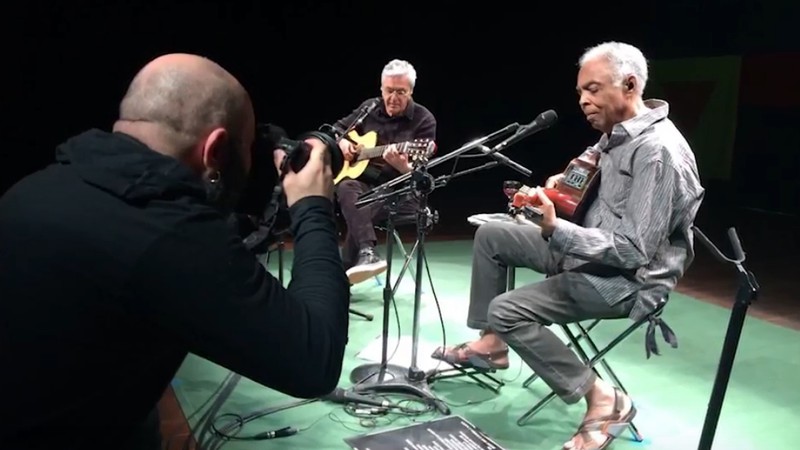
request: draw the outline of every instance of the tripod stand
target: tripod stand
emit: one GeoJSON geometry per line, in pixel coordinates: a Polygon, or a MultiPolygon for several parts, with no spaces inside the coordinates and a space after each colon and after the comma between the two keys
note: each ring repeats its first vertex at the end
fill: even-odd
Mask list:
{"type": "Polygon", "coordinates": [[[444,186],[451,178],[498,165],[497,160],[479,167],[435,179],[428,173],[428,169],[445,161],[456,157],[470,150],[482,147],[486,142],[515,131],[520,127],[516,124],[512,124],[483,138],[472,142],[428,164],[426,158],[414,161],[414,169],[409,173],[401,176],[362,195],[361,199],[355,203],[357,207],[383,200],[388,200],[389,208],[389,216],[387,234],[387,260],[391,262],[393,247],[391,237],[394,231],[393,219],[396,212],[397,199],[404,194],[413,193],[419,198],[416,215],[417,248],[415,278],[415,290],[413,312],[411,360],[408,368],[388,363],[389,304],[393,299],[393,290],[391,284],[391,265],[387,267],[384,295],[382,346],[381,362],[358,366],[352,371],[350,376],[354,391],[358,393],[398,393],[416,396],[446,415],[450,413],[449,407],[433,395],[429,387],[432,376],[418,367],[419,318],[421,301],[423,265],[425,258],[425,236],[433,221],[428,206],[428,195],[437,187],[444,186]],[[389,190],[405,182],[405,187],[386,193],[389,190]]]}
{"type": "Polygon", "coordinates": [[[731,314],[716,377],[708,407],[706,416],[698,448],[700,450],[710,450],[712,445],[721,410],[744,323],[749,305],[756,300],[760,288],[753,273],[744,268],[745,255],[734,227],[728,230],[729,239],[735,255],[734,259],[726,257],[697,227],[692,228],[700,239],[720,262],[734,264],[738,272],[739,284],[731,314]]]}
{"type": "Polygon", "coordinates": [[[444,414],[449,414],[449,407],[434,396],[427,385],[427,374],[417,367],[417,353],[419,333],[419,318],[422,288],[422,277],[425,254],[424,246],[426,234],[433,222],[428,206],[428,195],[434,188],[433,178],[428,174],[424,164],[416,164],[411,174],[411,186],[406,188],[373,197],[368,202],[376,202],[385,200],[388,211],[386,238],[387,266],[383,294],[383,331],[381,363],[360,365],[351,372],[351,378],[356,393],[377,392],[392,392],[410,394],[423,399],[444,414]],[[393,300],[394,292],[391,277],[391,268],[393,257],[394,218],[397,213],[397,205],[399,197],[412,192],[418,197],[416,216],[417,248],[416,260],[414,308],[412,331],[412,354],[410,367],[404,368],[396,365],[388,364],[388,340],[390,309],[390,304],[393,300]]]}

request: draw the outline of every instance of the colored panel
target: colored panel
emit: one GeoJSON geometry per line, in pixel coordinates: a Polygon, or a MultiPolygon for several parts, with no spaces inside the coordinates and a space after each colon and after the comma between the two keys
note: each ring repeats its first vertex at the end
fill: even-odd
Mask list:
{"type": "Polygon", "coordinates": [[[740,103],[752,106],[765,107],[779,107],[796,108],[800,107],[800,88],[797,87],[797,83],[800,78],[800,53],[787,53],[785,54],[755,55],[747,55],[742,59],[741,80],[741,93],[740,103]]]}
{"type": "Polygon", "coordinates": [[[701,176],[705,179],[729,180],[731,176],[731,169],[736,128],[741,59],[739,56],[698,58],[650,61],[650,79],[644,98],[660,98],[670,102],[670,117],[684,134],[695,152],[701,176]]]}

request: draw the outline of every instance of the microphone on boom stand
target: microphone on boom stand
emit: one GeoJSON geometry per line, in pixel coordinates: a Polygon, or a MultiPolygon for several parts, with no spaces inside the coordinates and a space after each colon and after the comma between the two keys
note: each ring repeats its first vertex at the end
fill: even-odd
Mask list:
{"type": "Polygon", "coordinates": [[[515,122],[484,137],[470,142],[461,147],[438,158],[415,160],[413,170],[362,194],[356,204],[358,208],[384,200],[389,206],[389,217],[387,235],[387,260],[391,261],[392,243],[390,236],[393,232],[392,217],[396,209],[397,200],[401,195],[414,194],[418,201],[416,214],[417,218],[416,262],[411,351],[411,364],[406,367],[388,363],[389,307],[394,294],[390,282],[390,264],[385,275],[387,281],[384,290],[383,321],[381,362],[360,365],[351,371],[350,377],[355,393],[391,393],[413,395],[446,415],[450,414],[449,406],[430,392],[429,384],[436,380],[436,371],[426,372],[417,366],[422,281],[425,258],[425,237],[431,224],[436,222],[435,215],[428,207],[428,196],[436,188],[445,186],[450,179],[492,167],[498,163],[494,161],[477,168],[473,168],[435,178],[428,172],[432,168],[476,148],[485,148],[485,153],[491,156],[503,156],[496,153],[530,135],[547,128],[555,122],[555,112],[549,111],[542,114],[529,125],[521,127],[515,122]],[[501,144],[490,149],[485,144],[515,133],[501,144]]]}
{"type": "Polygon", "coordinates": [[[527,178],[532,175],[532,171],[504,155],[500,153],[507,147],[540,131],[547,129],[557,122],[558,116],[554,110],[549,110],[540,114],[530,124],[519,127],[513,135],[491,148],[485,145],[478,146],[478,150],[493,159],[498,163],[502,164],[521,174],[527,178]]]}
{"type": "Polygon", "coordinates": [[[484,145],[478,146],[478,150],[493,159],[498,163],[506,166],[528,178],[532,175],[532,171],[518,163],[506,156],[500,153],[492,152],[492,149],[484,145]]]}
{"type": "Polygon", "coordinates": [[[515,134],[496,145],[487,152],[485,152],[487,156],[492,156],[497,153],[504,151],[506,147],[514,144],[532,135],[549,128],[557,122],[558,116],[554,110],[548,110],[538,115],[530,124],[519,127],[519,128],[515,134]]]}
{"type": "Polygon", "coordinates": [[[331,126],[341,138],[340,139],[345,139],[358,146],[358,143],[352,140],[348,135],[351,131],[357,128],[376,107],[380,104],[381,100],[380,98],[375,98],[374,100],[362,107],[358,115],[348,127],[346,130],[341,130],[333,126],[331,126]]]}

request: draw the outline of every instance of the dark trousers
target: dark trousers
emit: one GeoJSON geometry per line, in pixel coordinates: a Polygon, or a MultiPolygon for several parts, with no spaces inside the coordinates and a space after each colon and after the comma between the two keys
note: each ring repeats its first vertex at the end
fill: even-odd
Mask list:
{"type": "MultiPolygon", "coordinates": [[[[336,194],[342,215],[346,223],[347,230],[343,247],[342,258],[345,268],[349,268],[356,264],[360,248],[377,246],[377,238],[374,228],[374,224],[384,221],[388,218],[388,212],[385,200],[369,204],[359,208],[354,205],[361,194],[371,189],[371,186],[361,181],[349,179],[344,179],[336,186],[336,194]]],[[[416,200],[407,197],[398,201],[396,215],[411,215],[415,213],[418,204],[416,200]]]]}

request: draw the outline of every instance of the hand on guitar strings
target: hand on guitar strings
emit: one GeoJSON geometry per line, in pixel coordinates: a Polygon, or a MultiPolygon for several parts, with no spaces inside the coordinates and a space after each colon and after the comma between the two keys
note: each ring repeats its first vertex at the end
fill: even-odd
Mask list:
{"type": "Polygon", "coordinates": [[[351,162],[355,160],[358,154],[361,149],[361,145],[357,146],[347,139],[340,139],[339,146],[345,159],[346,160],[351,162]]]}
{"type": "Polygon", "coordinates": [[[552,234],[556,225],[556,217],[555,207],[553,203],[544,192],[544,188],[538,186],[533,192],[533,196],[535,196],[541,204],[536,207],[542,214],[541,218],[533,222],[523,216],[517,216],[516,219],[521,222],[535,225],[539,227],[544,238],[549,238],[552,234]]]}
{"type": "Polygon", "coordinates": [[[385,161],[397,170],[402,174],[409,172],[412,169],[409,163],[407,154],[399,152],[396,145],[392,144],[385,150],[382,156],[385,161]]]}

